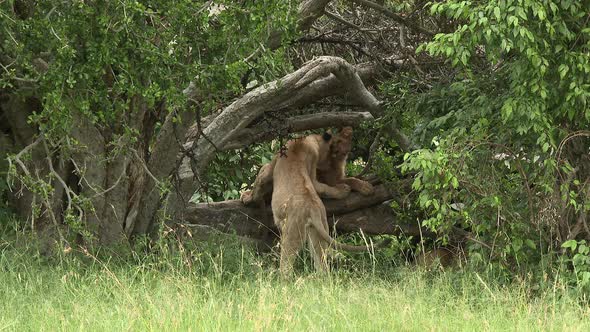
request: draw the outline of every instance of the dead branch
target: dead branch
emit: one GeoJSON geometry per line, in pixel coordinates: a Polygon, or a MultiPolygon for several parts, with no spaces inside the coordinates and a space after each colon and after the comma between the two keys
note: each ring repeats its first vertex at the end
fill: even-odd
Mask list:
{"type": "MultiPolygon", "coordinates": [[[[335,86],[345,86],[344,93],[347,97],[351,97],[356,103],[365,107],[375,116],[382,114],[379,102],[365,87],[353,66],[341,58],[333,57],[320,57],[308,63],[298,70],[278,80],[266,84],[248,93],[227,107],[204,129],[203,133],[219,146],[223,146],[234,139],[239,133],[257,118],[265,112],[281,110],[302,102],[302,98],[308,97],[305,93],[307,89],[329,89],[335,86]],[[338,78],[327,85],[320,81],[332,76],[338,78]]],[[[200,157],[197,163],[198,169],[204,169],[211,161],[215,153],[215,148],[208,142],[201,140],[197,143],[195,154],[200,157]]],[[[306,100],[307,104],[313,100],[306,100]]]]}
{"type": "MultiPolygon", "coordinates": [[[[21,170],[26,174],[24,175],[30,176],[31,174],[30,172],[24,163],[21,159],[21,158],[39,144],[43,139],[42,135],[39,135],[35,141],[24,148],[16,155],[12,158],[8,158],[9,165],[9,169],[12,168],[12,163],[13,161],[17,163],[21,168],[21,170]]],[[[9,185],[12,181],[8,181],[9,185]]]]}
{"type": "Polygon", "coordinates": [[[339,16],[328,11],[326,11],[325,14],[327,17],[340,23],[353,29],[360,31],[364,31],[366,30],[357,25],[350,22],[339,16]]]}
{"type": "Polygon", "coordinates": [[[310,28],[315,21],[325,13],[324,10],[325,8],[331,0],[302,0],[299,6],[298,13],[300,18],[298,27],[300,31],[304,31],[310,28]]]}
{"type": "Polygon", "coordinates": [[[374,154],[379,146],[381,137],[383,133],[382,134],[383,129],[380,129],[376,135],[371,145],[370,146],[368,155],[368,159],[365,166],[361,172],[356,177],[360,177],[368,173],[371,169],[374,158],[374,154]]]}
{"type": "Polygon", "coordinates": [[[406,26],[414,31],[419,32],[428,36],[434,36],[435,33],[417,24],[410,20],[407,20],[403,17],[376,3],[370,1],[364,0],[348,0],[354,2],[373,9],[380,12],[393,20],[398,23],[406,26]]]}

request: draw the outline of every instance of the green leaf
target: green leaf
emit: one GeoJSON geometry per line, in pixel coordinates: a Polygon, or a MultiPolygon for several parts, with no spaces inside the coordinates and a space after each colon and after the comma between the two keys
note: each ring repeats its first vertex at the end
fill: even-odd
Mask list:
{"type": "Polygon", "coordinates": [[[528,247],[532,249],[536,249],[536,245],[535,242],[530,239],[526,239],[525,242],[525,243],[528,247]]]}
{"type": "Polygon", "coordinates": [[[467,57],[468,53],[467,52],[463,52],[461,55],[461,60],[462,64],[466,66],[467,64],[467,57]]]}
{"type": "Polygon", "coordinates": [[[452,180],[452,182],[451,182],[454,189],[457,189],[459,185],[459,183],[456,177],[453,177],[452,180]]]}
{"type": "Polygon", "coordinates": [[[412,187],[414,190],[418,190],[422,189],[422,185],[421,178],[417,176],[413,183],[412,187]]]}
{"type": "Polygon", "coordinates": [[[569,66],[566,64],[561,64],[558,70],[560,74],[560,78],[563,79],[567,74],[569,70],[569,66]]]}
{"type": "Polygon", "coordinates": [[[560,246],[563,248],[568,248],[572,250],[573,252],[577,247],[577,241],[575,240],[569,240],[565,242],[560,246]]]}
{"type": "Polygon", "coordinates": [[[498,7],[494,7],[494,15],[499,22],[500,19],[500,8],[498,7]]]}

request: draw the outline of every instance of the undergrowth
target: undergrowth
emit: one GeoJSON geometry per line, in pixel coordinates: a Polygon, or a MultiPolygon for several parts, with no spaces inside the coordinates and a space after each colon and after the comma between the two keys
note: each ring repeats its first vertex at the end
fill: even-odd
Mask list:
{"type": "Polygon", "coordinates": [[[339,258],[334,271],[326,275],[319,275],[308,269],[309,257],[301,260],[297,274],[287,281],[278,277],[276,260],[272,254],[259,255],[230,238],[213,238],[209,241],[196,243],[171,242],[153,249],[151,254],[134,254],[117,257],[88,252],[79,248],[71,248],[52,258],[40,256],[25,233],[5,232],[0,241],[0,330],[207,330],[356,330],[371,331],[394,330],[555,330],[584,331],[590,329],[590,313],[584,295],[560,282],[559,271],[552,271],[545,284],[525,276],[506,282],[498,279],[493,269],[457,268],[444,271],[436,268],[425,270],[409,264],[402,264],[384,256],[339,258]]]}

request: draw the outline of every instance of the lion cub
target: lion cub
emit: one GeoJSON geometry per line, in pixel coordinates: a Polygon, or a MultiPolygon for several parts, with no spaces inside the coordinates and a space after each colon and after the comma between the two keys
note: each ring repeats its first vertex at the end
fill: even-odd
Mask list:
{"type": "MultiPolygon", "coordinates": [[[[352,127],[344,127],[333,138],[329,140],[329,148],[323,148],[319,151],[318,170],[318,180],[330,186],[336,186],[339,184],[345,184],[350,187],[352,191],[357,191],[364,195],[371,195],[375,192],[373,186],[368,182],[355,178],[345,176],[345,170],[348,154],[350,153],[352,142],[352,127]]],[[[252,186],[252,190],[242,193],[241,198],[242,202],[246,205],[257,203],[264,205],[264,201],[272,194],[273,173],[278,154],[271,160],[271,162],[262,166],[252,186]]],[[[334,198],[344,198],[342,197],[331,197],[334,198]]],[[[345,194],[340,195],[345,197],[345,194]]]]}
{"type": "Polygon", "coordinates": [[[332,136],[327,133],[323,135],[312,135],[302,138],[289,141],[286,145],[287,151],[285,156],[277,157],[274,162],[272,175],[273,181],[272,208],[274,220],[281,233],[280,246],[280,271],[283,276],[288,276],[292,272],[294,260],[307,240],[314,260],[314,265],[317,270],[326,271],[328,267],[326,257],[326,249],[331,245],[340,249],[356,251],[364,251],[368,249],[363,246],[351,246],[338,243],[329,236],[326,211],[319,195],[330,198],[345,198],[350,190],[349,184],[341,183],[332,186],[319,182],[316,176],[318,165],[328,165],[332,136]]]}
{"type": "Polygon", "coordinates": [[[352,146],[352,127],[343,127],[338,133],[330,142],[330,148],[328,154],[325,158],[320,158],[318,165],[318,177],[319,181],[328,185],[333,186],[343,183],[349,186],[353,191],[357,191],[364,195],[371,195],[375,192],[373,186],[368,182],[352,177],[346,177],[345,172],[346,162],[352,146]]]}

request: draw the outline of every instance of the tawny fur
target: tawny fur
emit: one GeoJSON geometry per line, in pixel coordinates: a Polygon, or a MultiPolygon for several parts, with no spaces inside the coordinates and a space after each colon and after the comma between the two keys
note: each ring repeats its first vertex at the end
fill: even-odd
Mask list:
{"type": "MultiPolygon", "coordinates": [[[[330,140],[329,149],[321,149],[319,158],[317,173],[319,182],[332,186],[340,185],[343,187],[349,186],[353,191],[357,191],[364,195],[371,195],[375,192],[373,186],[368,182],[355,178],[345,176],[345,168],[348,155],[351,149],[352,141],[352,127],[344,127],[330,140]]],[[[252,186],[252,190],[242,193],[241,198],[242,202],[247,205],[254,204],[258,204],[264,207],[264,201],[271,195],[273,188],[273,173],[277,158],[276,155],[271,162],[262,166],[252,186]]]]}
{"type": "Polygon", "coordinates": [[[375,192],[373,186],[369,183],[353,177],[346,177],[345,170],[348,154],[350,153],[352,144],[352,127],[343,127],[340,131],[333,139],[330,144],[329,156],[318,163],[318,170],[317,172],[319,181],[331,186],[335,186],[343,183],[350,186],[351,190],[359,192],[364,195],[371,195],[375,192]]]}
{"type": "Polygon", "coordinates": [[[320,196],[339,199],[346,197],[350,190],[349,186],[343,183],[338,183],[335,187],[318,182],[316,174],[318,165],[325,163],[329,154],[331,139],[317,135],[311,135],[304,138],[288,141],[286,156],[280,157],[274,162],[273,181],[272,209],[275,223],[279,229],[281,234],[280,246],[281,250],[280,266],[281,274],[285,276],[292,272],[294,260],[306,241],[310,247],[316,269],[323,271],[327,270],[326,251],[329,246],[333,246],[338,249],[361,251],[368,250],[363,246],[351,246],[338,243],[329,236],[326,212],[320,196]]]}

